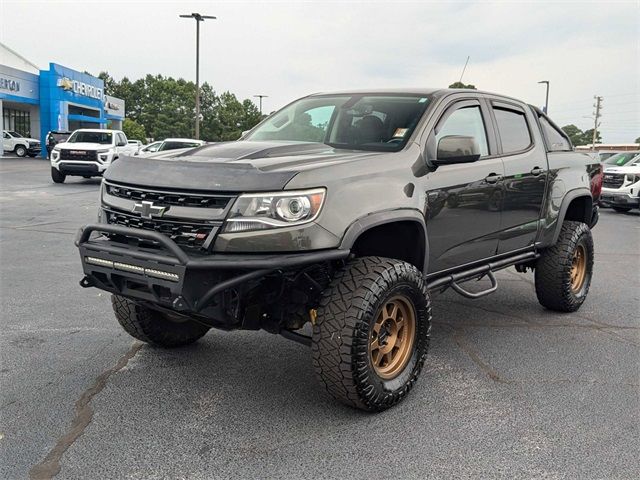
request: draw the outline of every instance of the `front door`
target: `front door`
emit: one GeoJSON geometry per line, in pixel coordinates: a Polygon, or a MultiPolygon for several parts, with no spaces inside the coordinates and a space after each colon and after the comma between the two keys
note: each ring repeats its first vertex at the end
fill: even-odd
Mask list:
{"type": "Polygon", "coordinates": [[[477,100],[460,100],[448,106],[438,121],[433,132],[436,144],[443,136],[456,135],[470,136],[476,139],[482,157],[474,163],[443,165],[422,178],[426,191],[426,203],[425,216],[429,241],[429,274],[445,270],[496,255],[501,218],[502,178],[504,171],[502,160],[495,156],[495,142],[487,108],[477,100]]]}

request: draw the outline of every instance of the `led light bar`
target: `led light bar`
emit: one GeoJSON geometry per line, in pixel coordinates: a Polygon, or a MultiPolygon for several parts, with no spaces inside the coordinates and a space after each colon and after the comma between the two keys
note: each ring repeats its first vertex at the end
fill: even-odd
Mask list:
{"type": "Polygon", "coordinates": [[[179,276],[176,274],[169,272],[162,271],[153,269],[145,269],[145,273],[147,276],[164,279],[177,282],[178,280],[179,282],[179,276]]]}
{"type": "Polygon", "coordinates": [[[104,266],[113,268],[114,264],[112,261],[94,257],[85,257],[85,259],[86,263],[99,266],[104,266]]]}
{"type": "Polygon", "coordinates": [[[114,262],[113,265],[115,269],[120,270],[136,273],[144,274],[145,270],[144,268],[139,266],[128,264],[118,262],[114,262]]]}
{"type": "Polygon", "coordinates": [[[140,266],[119,262],[115,262],[95,257],[86,256],[84,261],[88,264],[104,267],[115,268],[113,269],[144,275],[155,278],[176,282],[178,282],[180,278],[178,274],[161,270],[153,269],[147,269],[140,266]]]}

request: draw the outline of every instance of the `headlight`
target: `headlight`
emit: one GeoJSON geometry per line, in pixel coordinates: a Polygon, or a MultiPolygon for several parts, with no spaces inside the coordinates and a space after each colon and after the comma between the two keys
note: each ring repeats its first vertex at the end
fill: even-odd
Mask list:
{"type": "Polygon", "coordinates": [[[100,160],[105,161],[107,160],[110,153],[111,153],[111,149],[101,149],[96,151],[97,155],[98,154],[100,160]]]}
{"type": "Polygon", "coordinates": [[[314,190],[241,195],[236,200],[231,210],[223,231],[227,233],[242,232],[268,229],[299,225],[313,221],[318,216],[323,204],[326,190],[322,187],[314,190]]]}

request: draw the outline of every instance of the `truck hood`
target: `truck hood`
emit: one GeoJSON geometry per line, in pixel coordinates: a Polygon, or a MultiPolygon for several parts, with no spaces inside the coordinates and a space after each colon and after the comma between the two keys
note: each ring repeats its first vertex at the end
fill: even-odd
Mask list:
{"type": "Polygon", "coordinates": [[[56,148],[57,147],[61,149],[84,150],[90,150],[107,149],[112,147],[112,145],[108,145],[96,143],[81,143],[83,142],[74,143],[64,142],[56,144],[56,148]]]}
{"type": "MultiPolygon", "coordinates": [[[[225,191],[229,192],[281,190],[300,171],[324,167],[337,164],[356,161],[380,155],[385,153],[352,150],[336,149],[324,144],[277,141],[262,142],[236,141],[203,146],[184,152],[176,152],[174,156],[158,158],[122,157],[108,168],[105,174],[105,180],[135,185],[176,189],[225,191]]],[[[309,185],[315,187],[322,185],[309,185]]]]}

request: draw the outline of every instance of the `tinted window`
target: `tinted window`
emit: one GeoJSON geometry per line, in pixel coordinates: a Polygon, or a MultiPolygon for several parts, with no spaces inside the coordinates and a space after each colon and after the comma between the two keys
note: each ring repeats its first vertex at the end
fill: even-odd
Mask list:
{"type": "Polygon", "coordinates": [[[480,108],[479,106],[471,106],[457,109],[446,119],[444,124],[440,128],[436,136],[436,146],[440,139],[446,136],[455,135],[469,136],[475,138],[478,144],[480,156],[487,156],[488,152],[487,135],[480,108]]]}
{"type": "Polygon", "coordinates": [[[77,131],[72,134],[68,140],[69,143],[89,143],[108,144],[112,144],[112,134],[108,132],[81,131],[77,131]]]}
{"type": "Polygon", "coordinates": [[[242,140],[257,141],[282,140],[304,142],[321,142],[336,148],[356,149],[380,151],[398,151],[405,145],[417,125],[429,102],[429,97],[413,95],[345,95],[322,95],[307,97],[297,101],[271,116],[246,136],[242,140]]]}
{"type": "Polygon", "coordinates": [[[532,144],[530,133],[524,113],[522,112],[494,107],[493,110],[495,116],[502,145],[503,154],[507,154],[524,150],[532,144]]]}
{"type": "Polygon", "coordinates": [[[557,128],[550,123],[546,117],[540,115],[539,119],[544,135],[547,141],[547,146],[549,151],[571,151],[572,149],[570,142],[557,128]]]}
{"type": "Polygon", "coordinates": [[[638,152],[626,152],[622,153],[619,153],[612,156],[603,162],[603,164],[610,165],[621,166],[625,165],[635,158],[638,152]]]}
{"type": "Polygon", "coordinates": [[[192,142],[170,141],[164,141],[160,147],[157,151],[163,151],[179,149],[188,148],[192,148],[200,146],[200,143],[192,142]]]}

